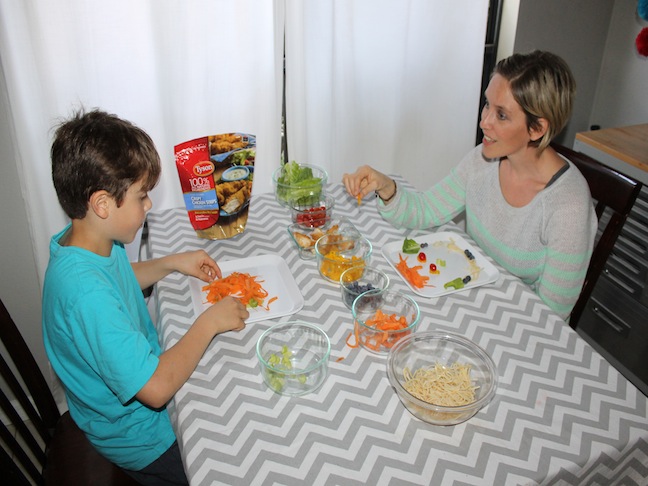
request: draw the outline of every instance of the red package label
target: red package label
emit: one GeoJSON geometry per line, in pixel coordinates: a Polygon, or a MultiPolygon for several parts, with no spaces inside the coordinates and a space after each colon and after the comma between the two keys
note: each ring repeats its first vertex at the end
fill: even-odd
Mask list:
{"type": "Polygon", "coordinates": [[[199,237],[211,239],[221,239],[230,237],[243,232],[247,219],[249,202],[251,194],[256,150],[256,140],[253,135],[237,133],[228,133],[198,138],[175,146],[175,158],[186,208],[191,223],[199,237]]]}

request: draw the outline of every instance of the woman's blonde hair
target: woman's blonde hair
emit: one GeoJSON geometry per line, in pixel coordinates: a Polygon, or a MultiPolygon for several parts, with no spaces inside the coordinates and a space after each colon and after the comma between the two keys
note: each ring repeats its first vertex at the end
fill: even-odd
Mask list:
{"type": "Polygon", "coordinates": [[[499,74],[509,82],[514,98],[526,114],[528,129],[540,129],[539,119],[544,118],[548,123],[548,129],[541,138],[530,143],[541,151],[545,149],[555,136],[559,134],[566,125],[571,114],[576,87],[576,82],[566,62],[560,57],[552,53],[537,50],[527,54],[515,54],[500,61],[496,66],[493,74],[499,74]]]}

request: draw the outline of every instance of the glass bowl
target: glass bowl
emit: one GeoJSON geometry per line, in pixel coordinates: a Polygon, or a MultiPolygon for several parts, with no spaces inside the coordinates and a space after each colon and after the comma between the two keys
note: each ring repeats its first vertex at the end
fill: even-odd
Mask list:
{"type": "Polygon", "coordinates": [[[356,343],[360,346],[371,352],[385,356],[397,342],[415,331],[420,319],[420,310],[418,304],[410,296],[395,290],[374,290],[363,293],[354,300],[352,306],[352,311],[354,322],[354,331],[356,343]]]}
{"type": "Polygon", "coordinates": [[[331,218],[332,212],[335,205],[335,200],[330,196],[326,196],[322,195],[316,202],[303,205],[296,205],[291,207],[292,222],[306,228],[316,228],[324,226],[331,218]]]}
{"type": "Polygon", "coordinates": [[[256,352],[263,379],[270,389],[282,395],[299,396],[312,392],[321,386],[328,373],[328,364],[330,353],[330,342],[326,333],[314,325],[299,321],[293,321],[274,325],[266,330],[260,337],[257,343],[256,352]]]}
{"type": "Polygon", "coordinates": [[[289,208],[297,206],[311,205],[317,203],[322,197],[324,188],[328,180],[328,175],[326,171],[318,166],[307,164],[298,164],[294,162],[280,166],[273,174],[273,182],[275,189],[275,196],[277,201],[282,205],[289,208]],[[300,182],[290,182],[298,178],[300,182]]]}
{"type": "Polygon", "coordinates": [[[433,331],[413,334],[399,341],[390,351],[387,362],[388,377],[400,400],[407,410],[418,419],[434,425],[456,425],[469,419],[492,400],[495,394],[498,380],[496,368],[492,359],[481,347],[464,337],[451,333],[433,331]],[[434,387],[428,387],[430,395],[420,394],[412,387],[414,394],[406,389],[415,385],[406,385],[406,374],[412,375],[418,370],[430,370],[431,375],[437,375],[437,365],[444,369],[439,380],[432,382],[431,376],[421,378],[426,384],[435,383],[434,387]],[[453,372],[453,365],[460,367],[469,366],[468,378],[462,380],[450,375],[443,376],[447,370],[453,372]],[[453,395],[448,395],[450,402],[442,405],[431,403],[432,400],[443,401],[440,395],[436,395],[436,391],[446,389],[455,382],[453,395]],[[473,398],[469,394],[464,396],[464,387],[457,387],[456,383],[464,383],[475,388],[473,398]],[[468,402],[464,404],[454,405],[462,401],[468,402]]]}
{"type": "Polygon", "coordinates": [[[315,244],[315,251],[320,275],[327,280],[339,285],[341,274],[346,270],[352,267],[359,266],[364,266],[368,264],[372,253],[372,246],[369,241],[358,233],[350,231],[348,232],[340,232],[336,234],[327,234],[319,238],[315,244]]]}
{"type": "Polygon", "coordinates": [[[315,244],[317,240],[326,234],[352,234],[360,236],[360,233],[354,225],[345,217],[339,218],[328,218],[322,226],[315,228],[308,228],[294,223],[287,227],[288,232],[296,248],[298,249],[300,258],[307,260],[316,258],[315,251],[315,244]]]}
{"type": "Polygon", "coordinates": [[[351,310],[354,301],[359,295],[367,291],[374,290],[386,290],[390,282],[388,275],[384,272],[374,267],[364,266],[352,267],[346,270],[341,274],[340,281],[340,286],[342,299],[346,306],[351,310]]]}

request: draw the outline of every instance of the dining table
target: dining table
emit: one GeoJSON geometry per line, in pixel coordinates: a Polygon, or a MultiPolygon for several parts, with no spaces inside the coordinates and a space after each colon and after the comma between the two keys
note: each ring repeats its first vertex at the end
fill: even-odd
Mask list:
{"type": "MultiPolygon", "coordinates": [[[[184,207],[149,212],[143,248],[148,259],[202,248],[218,262],[273,254],[284,259],[303,297],[303,306],[290,315],[248,323],[243,330],[215,336],[190,378],[178,391],[168,405],[190,485],[423,485],[648,484],[648,399],[541,300],[530,287],[485,255],[500,272],[495,282],[432,298],[415,295],[380,252],[386,244],[442,230],[455,232],[476,247],[460,223],[452,222],[440,228],[415,231],[394,227],[380,216],[375,198],[368,196],[360,204],[338,184],[328,184],[325,191],[335,199],[334,215],[345,216],[374,247],[370,263],[390,275],[391,287],[414,297],[422,315],[416,332],[441,330],[458,334],[481,346],[495,362],[498,382],[494,399],[470,419],[455,426],[431,425],[412,416],[400,401],[388,379],[385,356],[346,344],[353,327],[353,315],[341,298],[339,285],[321,277],[315,260],[302,258],[287,229],[291,222],[290,210],[278,203],[273,193],[253,194],[244,231],[233,238],[212,240],[197,237],[184,207]],[[302,396],[285,396],[271,390],[263,381],[256,353],[257,340],[271,325],[298,320],[316,325],[328,335],[331,345],[328,374],[319,389],[302,396]]],[[[188,277],[174,272],[156,284],[149,301],[163,351],[178,342],[196,319],[188,277]]]]}

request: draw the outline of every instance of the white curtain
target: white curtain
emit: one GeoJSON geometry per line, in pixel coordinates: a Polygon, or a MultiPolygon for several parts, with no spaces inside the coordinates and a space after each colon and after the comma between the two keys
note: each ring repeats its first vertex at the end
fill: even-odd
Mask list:
{"type": "Polygon", "coordinates": [[[133,122],[149,133],[155,142],[163,162],[162,179],[151,195],[155,209],[184,206],[173,155],[173,145],[199,136],[232,131],[257,134],[257,167],[254,194],[271,190],[271,172],[280,164],[280,147],[284,0],[113,0],[104,2],[81,0],[1,0],[0,5],[0,58],[7,85],[10,115],[13,125],[20,180],[29,218],[38,272],[42,282],[49,255],[48,246],[51,235],[63,227],[68,220],[60,209],[51,181],[49,153],[54,125],[80,107],[103,109],[133,122]]]}
{"type": "Polygon", "coordinates": [[[151,194],[155,209],[184,206],[172,153],[174,144],[200,136],[232,130],[257,134],[258,149],[254,193],[272,191],[271,173],[280,163],[280,128],[283,38],[285,22],[289,158],[322,166],[329,170],[331,182],[338,182],[343,174],[367,162],[386,172],[400,173],[421,188],[443,177],[474,144],[488,0],[191,0],[114,0],[107,2],[80,0],[1,0],[0,5],[0,62],[5,75],[22,191],[28,214],[38,273],[41,281],[47,264],[49,238],[68,221],[58,206],[50,175],[49,149],[54,125],[80,107],[98,107],[134,122],[152,135],[163,160],[163,178],[151,194]]]}
{"type": "Polygon", "coordinates": [[[289,159],[327,167],[331,182],[339,182],[343,173],[354,171],[359,165],[369,164],[384,172],[401,174],[421,190],[445,176],[467,151],[474,147],[479,107],[488,0],[322,0],[310,2],[286,0],[286,86],[289,159]]]}

